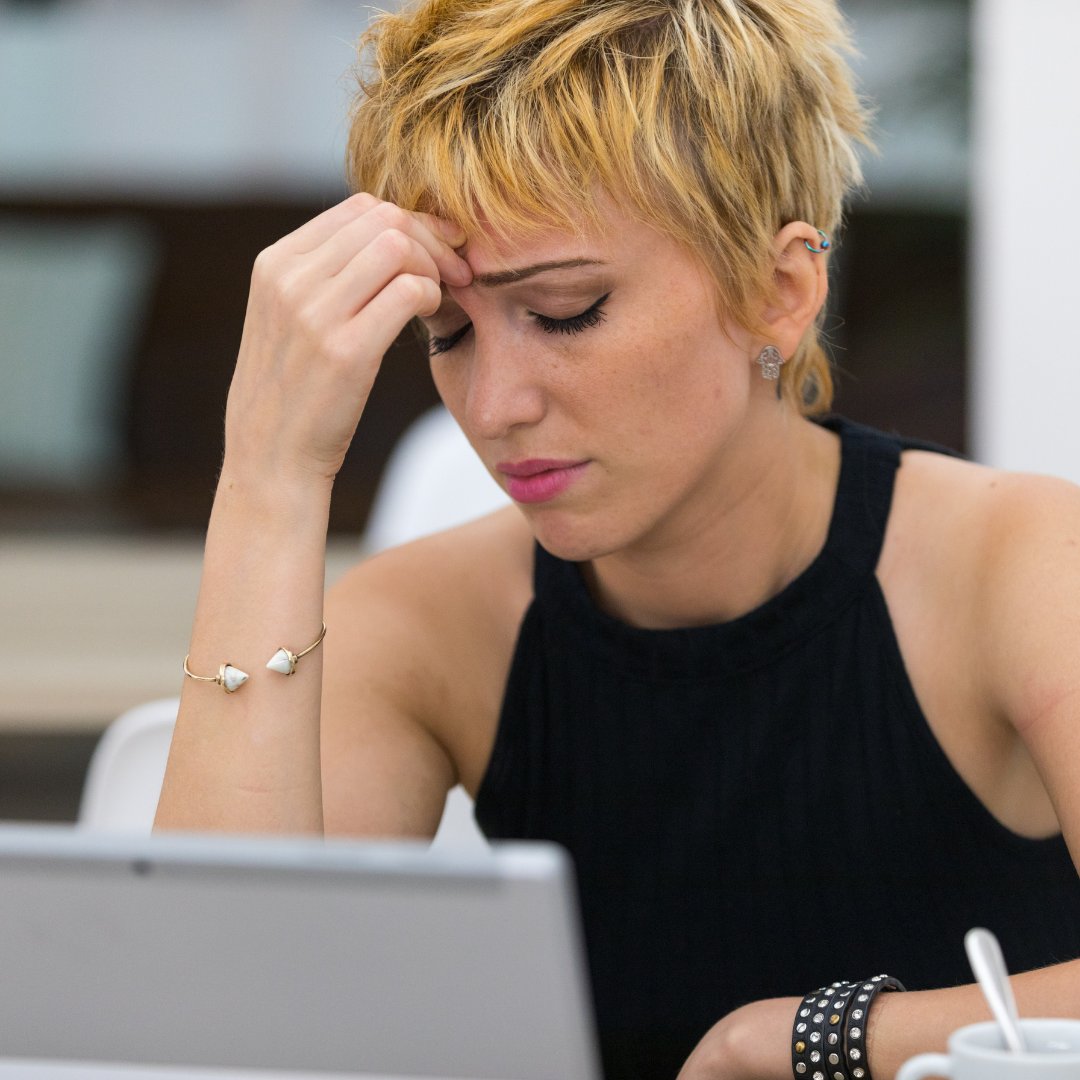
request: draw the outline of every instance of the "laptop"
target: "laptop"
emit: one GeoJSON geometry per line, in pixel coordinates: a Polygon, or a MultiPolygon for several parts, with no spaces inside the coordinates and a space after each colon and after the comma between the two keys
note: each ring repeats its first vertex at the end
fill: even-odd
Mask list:
{"type": "Polygon", "coordinates": [[[103,1078],[237,1076],[258,1070],[303,1077],[436,1077],[442,1080],[597,1080],[600,1074],[572,873],[567,854],[552,844],[504,844],[485,852],[431,852],[422,844],[186,835],[120,836],[54,826],[0,826],[0,1051],[10,1075],[30,1078],[27,1062],[40,1062],[40,1076],[103,1078]]]}

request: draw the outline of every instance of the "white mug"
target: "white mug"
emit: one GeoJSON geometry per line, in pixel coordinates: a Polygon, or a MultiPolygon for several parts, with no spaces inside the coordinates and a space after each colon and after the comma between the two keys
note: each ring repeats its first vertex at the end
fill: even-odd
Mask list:
{"type": "Polygon", "coordinates": [[[904,1064],[897,1073],[896,1080],[921,1080],[925,1077],[945,1077],[951,1080],[1080,1080],[1080,1020],[1060,1019],[1026,1019],[1019,1022],[1028,1049],[1020,1054],[1006,1049],[999,1025],[992,1021],[968,1026],[955,1031],[948,1040],[949,1054],[931,1053],[918,1055],[904,1064]]]}

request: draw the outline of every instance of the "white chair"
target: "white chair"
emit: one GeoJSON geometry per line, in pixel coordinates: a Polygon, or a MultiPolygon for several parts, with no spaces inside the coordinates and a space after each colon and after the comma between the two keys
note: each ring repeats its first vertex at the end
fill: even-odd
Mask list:
{"type": "Polygon", "coordinates": [[[441,405],[423,414],[406,429],[390,456],[374,499],[363,539],[364,552],[373,553],[471,520],[510,504],[509,498],[489,475],[449,412],[441,405]]]}
{"type": "Polygon", "coordinates": [[[128,710],[111,723],[94,750],[83,790],[78,816],[79,826],[100,830],[147,833],[151,831],[162,784],[178,706],[178,698],[172,697],[150,701],[128,710]]]}

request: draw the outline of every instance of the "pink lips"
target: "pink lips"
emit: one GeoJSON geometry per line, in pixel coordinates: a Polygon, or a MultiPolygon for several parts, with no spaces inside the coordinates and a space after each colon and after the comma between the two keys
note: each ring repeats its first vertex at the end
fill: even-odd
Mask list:
{"type": "Polygon", "coordinates": [[[544,459],[532,459],[523,461],[499,463],[495,468],[506,477],[509,495],[517,502],[527,504],[549,501],[565,491],[585,470],[589,461],[571,461],[544,459]]]}

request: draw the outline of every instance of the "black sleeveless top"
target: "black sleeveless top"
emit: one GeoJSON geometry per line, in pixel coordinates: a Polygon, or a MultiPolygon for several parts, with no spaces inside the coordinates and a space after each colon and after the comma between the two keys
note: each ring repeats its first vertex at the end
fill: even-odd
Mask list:
{"type": "Polygon", "coordinates": [[[605,1074],[613,1080],[671,1080],[708,1028],[736,1006],[761,998],[804,994],[824,983],[888,972],[915,990],[971,982],[962,942],[966,929],[983,924],[998,934],[1011,970],[1019,971],[1080,956],[1080,881],[1062,837],[1022,839],[994,819],[956,773],[928,728],[915,697],[875,573],[902,447],[910,445],[843,421],[832,422],[843,438],[840,478],[826,546],[807,570],[774,598],[731,623],[659,632],[631,627],[597,609],[576,566],[536,550],[535,597],[521,625],[493,753],[476,802],[476,819],[489,838],[547,839],[563,844],[575,861],[605,1074]]]}

